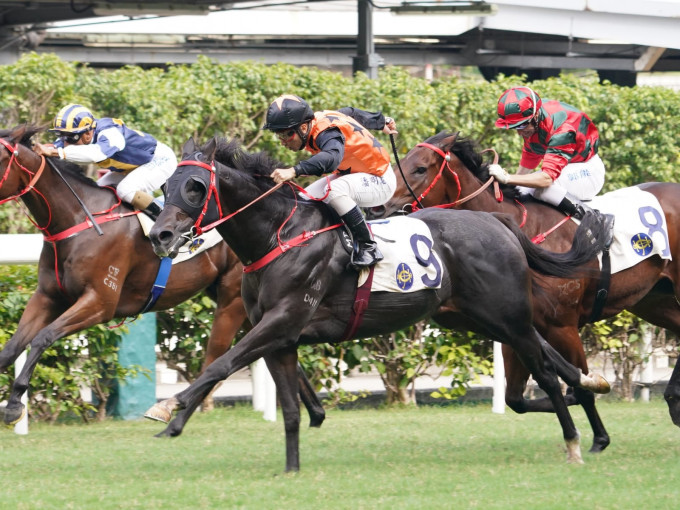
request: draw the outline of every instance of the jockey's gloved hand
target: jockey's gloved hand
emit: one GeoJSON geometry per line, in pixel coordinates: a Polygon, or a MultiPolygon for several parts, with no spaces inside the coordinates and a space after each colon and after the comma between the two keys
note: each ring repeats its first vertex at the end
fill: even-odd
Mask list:
{"type": "Polygon", "coordinates": [[[507,184],[509,179],[509,175],[506,170],[497,164],[490,164],[488,170],[490,175],[494,177],[497,181],[503,184],[507,184]]]}

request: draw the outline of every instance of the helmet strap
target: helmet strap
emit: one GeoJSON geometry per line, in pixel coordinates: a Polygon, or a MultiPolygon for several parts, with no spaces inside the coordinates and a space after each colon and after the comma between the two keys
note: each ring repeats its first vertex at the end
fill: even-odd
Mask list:
{"type": "Polygon", "coordinates": [[[301,145],[298,150],[303,150],[307,144],[307,140],[309,136],[310,130],[310,122],[312,121],[307,121],[295,127],[295,131],[301,140],[301,145]],[[307,125],[306,133],[303,133],[301,128],[303,125],[307,125]]]}

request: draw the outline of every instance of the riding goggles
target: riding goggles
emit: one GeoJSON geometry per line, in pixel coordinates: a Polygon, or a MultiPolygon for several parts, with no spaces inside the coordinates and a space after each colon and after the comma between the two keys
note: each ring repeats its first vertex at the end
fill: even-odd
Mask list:
{"type": "Polygon", "coordinates": [[[77,143],[80,139],[82,135],[82,133],[75,134],[71,133],[67,134],[63,134],[59,135],[59,139],[63,142],[66,143],[73,144],[77,143]]]}
{"type": "Polygon", "coordinates": [[[288,142],[289,141],[293,138],[296,133],[297,132],[293,129],[288,129],[284,130],[279,130],[274,132],[277,137],[278,137],[280,141],[284,142],[288,142]]]}

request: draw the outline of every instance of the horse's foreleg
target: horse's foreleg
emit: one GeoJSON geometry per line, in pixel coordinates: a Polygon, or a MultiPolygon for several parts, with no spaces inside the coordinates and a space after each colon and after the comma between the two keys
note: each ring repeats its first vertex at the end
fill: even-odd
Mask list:
{"type": "MultiPolygon", "coordinates": [[[[263,320],[237,344],[207,367],[203,373],[187,388],[173,397],[177,402],[175,407],[182,410],[168,425],[167,429],[159,435],[174,436],[179,435],[195,410],[217,383],[227,378],[237,371],[254,362],[261,357],[278,348],[282,348],[290,342],[281,337],[281,333],[286,327],[274,321],[269,323],[263,320]]],[[[155,413],[156,403],[144,416],[157,420],[157,418],[148,415],[155,413]]],[[[294,336],[287,334],[287,339],[294,336]]],[[[295,334],[299,335],[299,329],[295,334]]]]}
{"type": "MultiPolygon", "coordinates": [[[[206,348],[206,353],[202,368],[202,372],[212,363],[229,349],[239,329],[246,321],[246,314],[241,297],[233,297],[230,292],[228,299],[219,294],[217,298],[217,305],[209,339],[206,348]]],[[[204,398],[202,410],[207,411],[214,409],[213,394],[217,386],[204,398]]],[[[238,287],[240,290],[240,281],[238,287]]]]}
{"type": "Polygon", "coordinates": [[[31,348],[24,366],[21,372],[14,382],[5,412],[4,422],[9,425],[17,423],[23,416],[25,412],[25,407],[21,402],[21,397],[28,388],[32,375],[39,360],[44,351],[59,339],[104,321],[103,310],[103,305],[93,296],[88,297],[84,295],[71,307],[53,322],[39,331],[35,338],[30,342],[31,348]]]}
{"type": "Polygon", "coordinates": [[[298,393],[298,373],[297,350],[295,346],[283,349],[264,357],[268,368],[276,384],[277,392],[283,415],[286,440],[286,472],[299,471],[300,467],[299,454],[299,438],[300,416],[299,402],[297,397],[298,393]]]}
{"type": "Polygon", "coordinates": [[[300,399],[301,399],[310,416],[310,427],[320,427],[325,419],[325,411],[315,392],[314,388],[304,372],[300,364],[298,363],[297,367],[299,390],[300,399]]]}

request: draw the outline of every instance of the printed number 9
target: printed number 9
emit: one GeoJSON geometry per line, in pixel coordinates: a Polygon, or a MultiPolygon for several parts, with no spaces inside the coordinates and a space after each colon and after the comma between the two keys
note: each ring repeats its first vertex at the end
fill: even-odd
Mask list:
{"type": "Polygon", "coordinates": [[[417,261],[421,266],[426,267],[430,266],[434,267],[436,274],[434,278],[430,278],[427,274],[421,275],[421,280],[426,287],[437,287],[441,284],[442,272],[441,267],[432,249],[432,241],[426,237],[418,234],[413,234],[410,239],[410,244],[417,261]],[[421,255],[420,249],[423,244],[426,252],[425,256],[421,255]]]}

